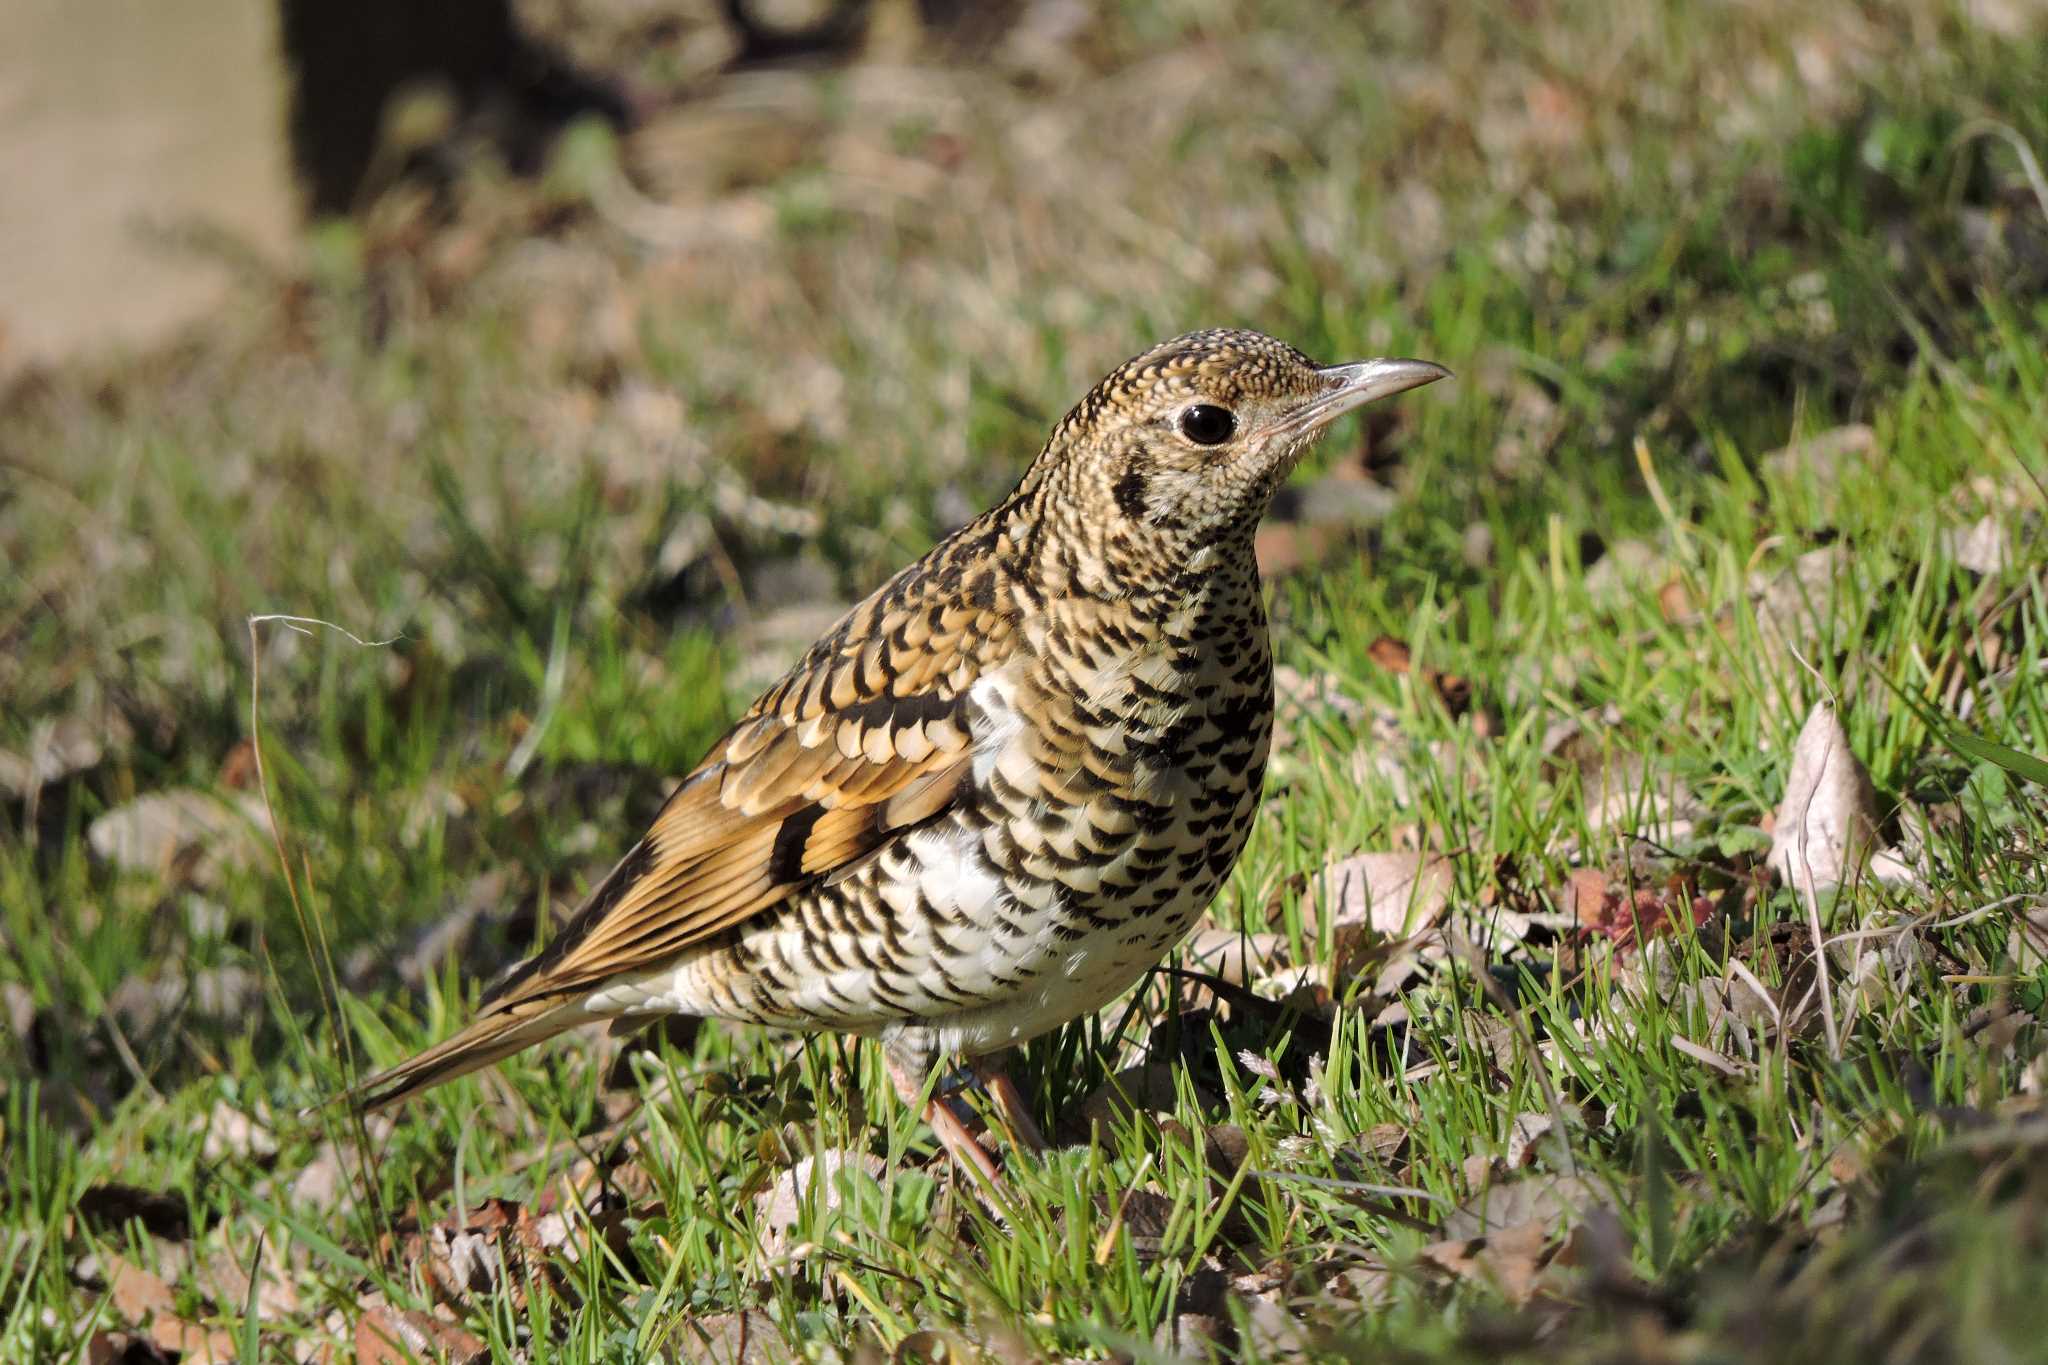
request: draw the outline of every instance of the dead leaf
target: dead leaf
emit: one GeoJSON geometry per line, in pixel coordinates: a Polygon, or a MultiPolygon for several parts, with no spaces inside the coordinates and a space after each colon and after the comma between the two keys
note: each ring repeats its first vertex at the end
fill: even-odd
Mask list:
{"type": "Polygon", "coordinates": [[[1823,699],[1812,708],[1795,744],[1785,794],[1777,810],[1767,866],[1811,904],[1823,893],[1854,877],[1877,844],[1875,796],[1866,770],[1849,748],[1848,739],[1832,704],[1823,699]]]}
{"type": "Polygon", "coordinates": [[[1308,722],[1325,718],[1354,726],[1366,719],[1368,713],[1366,705],[1344,691],[1341,681],[1329,672],[1305,674],[1283,663],[1273,669],[1275,709],[1271,747],[1275,763],[1284,767],[1302,729],[1308,722]]]}
{"type": "Polygon", "coordinates": [[[1694,600],[1684,579],[1672,578],[1658,590],[1657,597],[1660,613],[1666,621],[1675,624],[1693,624],[1702,619],[1702,611],[1694,600]]]}
{"type": "Polygon", "coordinates": [[[965,1365],[985,1359],[984,1355],[956,1333],[931,1329],[924,1329],[906,1334],[897,1344],[890,1357],[889,1365],[965,1365]]]}
{"type": "Polygon", "coordinates": [[[1254,553],[1263,579],[1283,577],[1325,557],[1336,538],[1336,529],[1328,525],[1275,521],[1269,521],[1260,526],[1254,537],[1254,553]]]}
{"type": "Polygon", "coordinates": [[[762,1255],[771,1257],[781,1255],[788,1247],[788,1235],[798,1222],[807,1203],[821,1211],[839,1210],[847,1199],[846,1182],[855,1171],[871,1180],[880,1180],[885,1168],[882,1159],[872,1153],[832,1149],[804,1157],[777,1176],[771,1187],[755,1197],[757,1213],[763,1230],[762,1255]]]}
{"type": "Polygon", "coordinates": [[[1274,933],[1252,933],[1212,926],[1197,930],[1182,946],[1183,961],[1187,968],[1209,974],[1236,985],[1251,985],[1286,964],[1287,944],[1285,937],[1274,933]]]}
{"type": "Polygon", "coordinates": [[[181,789],[143,795],[93,820],[86,833],[93,854],[127,871],[163,875],[203,887],[215,886],[227,872],[256,865],[268,848],[261,833],[265,827],[261,804],[245,799],[235,806],[198,789],[181,789]]]}
{"type": "Polygon", "coordinates": [[[673,1334],[670,1352],[673,1359],[710,1365],[783,1365],[802,1356],[765,1313],[754,1310],[741,1313],[727,1313],[683,1320],[673,1334]]]}
{"type": "Polygon", "coordinates": [[[1388,938],[1402,938],[1435,924],[1447,904],[1453,880],[1453,868],[1448,857],[1416,851],[1358,853],[1322,869],[1311,882],[1309,896],[1325,907],[1334,927],[1360,925],[1388,938]]]}
{"type": "Polygon", "coordinates": [[[216,1163],[230,1158],[240,1160],[269,1160],[278,1150],[276,1139],[262,1122],[222,1099],[218,1100],[205,1122],[201,1153],[206,1161],[216,1163]]]}
{"type": "Polygon", "coordinates": [[[1486,1182],[1447,1217],[1441,1229],[1446,1239],[1465,1239],[1484,1235],[1491,1231],[1535,1221],[1552,1230],[1576,1223],[1585,1211],[1600,1203],[1600,1191],[1584,1177],[1561,1175],[1529,1175],[1516,1179],[1486,1182]]]}
{"type": "Polygon", "coordinates": [[[2002,572],[2013,563],[2013,550],[2010,536],[2006,528],[1996,517],[1987,515],[1968,528],[1948,530],[1942,537],[1944,545],[1960,567],[1980,577],[1990,577],[2002,572]]]}
{"type": "Polygon", "coordinates": [[[227,963],[185,975],[182,966],[175,964],[124,979],[108,997],[109,1010],[130,1038],[139,1042],[156,1037],[182,1013],[208,1021],[232,1024],[249,1020],[261,1007],[264,997],[264,983],[254,970],[236,963],[227,963]]]}
{"type": "Polygon", "coordinates": [[[172,1315],[159,1315],[150,1328],[150,1335],[160,1348],[177,1353],[181,1365],[234,1365],[240,1356],[240,1349],[233,1334],[221,1328],[212,1328],[172,1315]]]}
{"type": "Polygon", "coordinates": [[[158,1314],[173,1314],[175,1310],[174,1296],[168,1283],[156,1274],[113,1252],[106,1252],[102,1268],[107,1282],[107,1291],[118,1317],[129,1325],[146,1329],[158,1314]]]}
{"type": "Polygon", "coordinates": [[[1714,911],[1714,900],[1698,893],[1684,875],[1672,875],[1658,882],[1636,877],[1633,887],[1626,873],[1611,874],[1595,869],[1576,869],[1571,875],[1562,899],[1584,935],[1601,935],[1622,946],[1670,932],[1682,921],[1698,928],[1714,911]]]}
{"type": "Polygon", "coordinates": [[[1425,1246],[1419,1254],[1422,1260],[1460,1278],[1475,1278],[1494,1285],[1511,1303],[1522,1304],[1534,1296],[1542,1272],[1549,1264],[1562,1242],[1554,1240],[1547,1221],[1529,1220],[1483,1236],[1442,1241],[1425,1246]]]}
{"type": "Polygon", "coordinates": [[[1412,654],[1406,643],[1394,637],[1382,633],[1369,645],[1367,652],[1369,658],[1380,667],[1398,675],[1406,675],[1412,668],[1412,654]]]}
{"type": "Polygon", "coordinates": [[[1418,669],[1414,666],[1410,647],[1398,638],[1383,634],[1376,638],[1368,648],[1368,657],[1381,668],[1400,676],[1415,675],[1441,701],[1450,715],[1459,717],[1469,708],[1472,691],[1470,681],[1462,676],[1427,667],[1418,669]]]}
{"type": "Polygon", "coordinates": [[[2038,900],[2014,917],[2005,950],[2012,962],[2014,972],[2036,974],[2048,967],[2048,900],[2038,900]]]}
{"type": "Polygon", "coordinates": [[[1578,868],[1570,873],[1562,898],[1566,910],[1573,915],[1582,928],[1594,929],[1605,919],[1608,900],[1607,877],[1603,871],[1593,868],[1578,868]]]}
{"type": "Polygon", "coordinates": [[[1780,448],[1765,455],[1761,462],[1764,468],[1783,478],[1810,477],[1830,490],[1838,483],[1847,465],[1877,453],[1875,429],[1863,424],[1851,424],[1835,428],[1780,448]]]}
{"type": "MultiPolygon", "coordinates": [[[[212,1254],[196,1274],[196,1284],[214,1303],[240,1309],[250,1301],[251,1286],[247,1253],[238,1253],[225,1247],[212,1254]]],[[[254,1285],[256,1314],[261,1321],[272,1321],[296,1314],[300,1308],[299,1291],[292,1279],[287,1256],[265,1255],[257,1269],[261,1279],[254,1285]]]]}
{"type": "Polygon", "coordinates": [[[1691,835],[1705,806],[1671,773],[1653,776],[1643,755],[1622,752],[1591,759],[1580,771],[1587,829],[1595,835],[1614,830],[1667,848],[1691,835]]]}
{"type": "Polygon", "coordinates": [[[1790,567],[1764,581],[1756,591],[1754,610],[1760,643],[1777,659],[1792,651],[1810,658],[1836,603],[1843,584],[1853,581],[1854,567],[1847,547],[1839,542],[1801,554],[1790,567]]]}
{"type": "Polygon", "coordinates": [[[101,719],[77,714],[41,721],[32,728],[23,752],[0,751],[0,793],[16,799],[32,797],[39,789],[98,766],[109,747],[123,748],[133,741],[133,729],[120,713],[109,711],[101,719]]]}
{"type": "Polygon", "coordinates": [[[1239,1300],[1244,1314],[1244,1328],[1237,1345],[1244,1358],[1266,1361],[1296,1361],[1308,1359],[1316,1345],[1317,1329],[1289,1310],[1282,1300],[1281,1291],[1277,1288],[1243,1295],[1239,1300]]]}
{"type": "Polygon", "coordinates": [[[1512,1172],[1534,1163],[1539,1142],[1552,1131],[1555,1122],[1550,1114],[1537,1112],[1524,1112],[1516,1115],[1510,1126],[1504,1158],[1505,1167],[1512,1172]]]}
{"type": "Polygon", "coordinates": [[[454,1365],[472,1365],[488,1357],[487,1344],[456,1324],[422,1312],[379,1305],[369,1309],[359,1318],[353,1338],[358,1365],[413,1365],[424,1360],[445,1360],[454,1365]]]}
{"type": "Polygon", "coordinates": [[[1584,589],[1595,604],[1613,605],[1660,589],[1675,578],[1672,562],[1664,553],[1648,543],[1637,539],[1623,539],[1610,544],[1585,573],[1584,589]]]}

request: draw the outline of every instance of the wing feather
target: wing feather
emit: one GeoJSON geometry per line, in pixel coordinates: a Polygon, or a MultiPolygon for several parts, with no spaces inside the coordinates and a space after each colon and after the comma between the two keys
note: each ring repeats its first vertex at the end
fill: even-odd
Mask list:
{"type": "Polygon", "coordinates": [[[857,606],[749,710],[670,797],[644,836],[608,874],[550,944],[488,993],[476,1018],[455,1037],[350,1092],[369,1104],[388,1104],[588,1018],[590,993],[612,979],[660,967],[771,908],[805,885],[834,882],[879,854],[890,838],[948,810],[969,774],[977,708],[970,691],[978,678],[1009,665],[1015,651],[1015,618],[984,603],[994,599],[987,576],[978,580],[982,600],[967,602],[962,560],[996,546],[995,532],[970,526],[857,606]]]}
{"type": "Polygon", "coordinates": [[[945,575],[924,576],[920,602],[887,586],[851,614],[751,709],[672,796],[638,847],[603,881],[552,944],[493,991],[485,1007],[498,1009],[585,992],[618,975],[654,968],[772,906],[808,882],[831,878],[873,853],[894,833],[936,817],[949,807],[969,771],[974,719],[970,687],[984,672],[1004,666],[1011,652],[1011,618],[960,601],[957,578],[942,592],[945,575]]]}

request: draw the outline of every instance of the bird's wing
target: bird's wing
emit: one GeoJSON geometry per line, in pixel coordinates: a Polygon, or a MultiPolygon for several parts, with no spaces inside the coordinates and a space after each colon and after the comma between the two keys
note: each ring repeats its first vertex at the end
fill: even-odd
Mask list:
{"type": "Polygon", "coordinates": [[[485,1011],[560,999],[621,975],[656,967],[869,853],[890,835],[946,810],[970,766],[972,683],[1007,657],[1013,624],[986,592],[920,564],[859,605],[761,698],[672,795],[648,831],[593,892],[560,936],[486,997],[485,1011]]]}
{"type": "Polygon", "coordinates": [[[946,811],[971,768],[978,680],[1008,665],[1016,651],[1016,622],[1001,606],[986,556],[995,536],[978,525],[961,532],[857,606],[752,707],[670,797],[646,834],[614,867],[554,941],[488,993],[476,1016],[457,1034],[338,1096],[370,1108],[392,1104],[592,1018],[586,997],[609,980],[666,965],[679,954],[775,905],[801,886],[850,866],[890,836],[946,811]]]}

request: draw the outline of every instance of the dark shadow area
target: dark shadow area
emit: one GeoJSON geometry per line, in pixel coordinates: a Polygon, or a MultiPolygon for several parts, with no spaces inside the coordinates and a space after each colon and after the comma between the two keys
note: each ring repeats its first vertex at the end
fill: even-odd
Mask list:
{"type": "Polygon", "coordinates": [[[575,117],[595,113],[622,129],[633,123],[632,105],[620,85],[600,74],[585,72],[521,29],[507,0],[440,0],[432,5],[386,0],[339,6],[316,0],[280,0],[280,36],[293,83],[290,130],[293,159],[312,215],[344,213],[355,207],[377,157],[385,109],[393,94],[413,86],[440,85],[452,93],[462,119],[487,111],[507,162],[518,172],[534,170],[553,132],[575,117]]]}

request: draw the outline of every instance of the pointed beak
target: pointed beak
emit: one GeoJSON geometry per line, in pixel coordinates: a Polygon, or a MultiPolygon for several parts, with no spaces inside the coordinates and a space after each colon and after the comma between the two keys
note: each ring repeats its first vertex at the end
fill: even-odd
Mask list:
{"type": "Polygon", "coordinates": [[[1327,367],[1318,371],[1332,387],[1279,421],[1274,434],[1285,436],[1298,436],[1318,431],[1339,417],[1366,404],[1452,376],[1450,371],[1436,364],[1419,360],[1385,358],[1327,367]]]}

